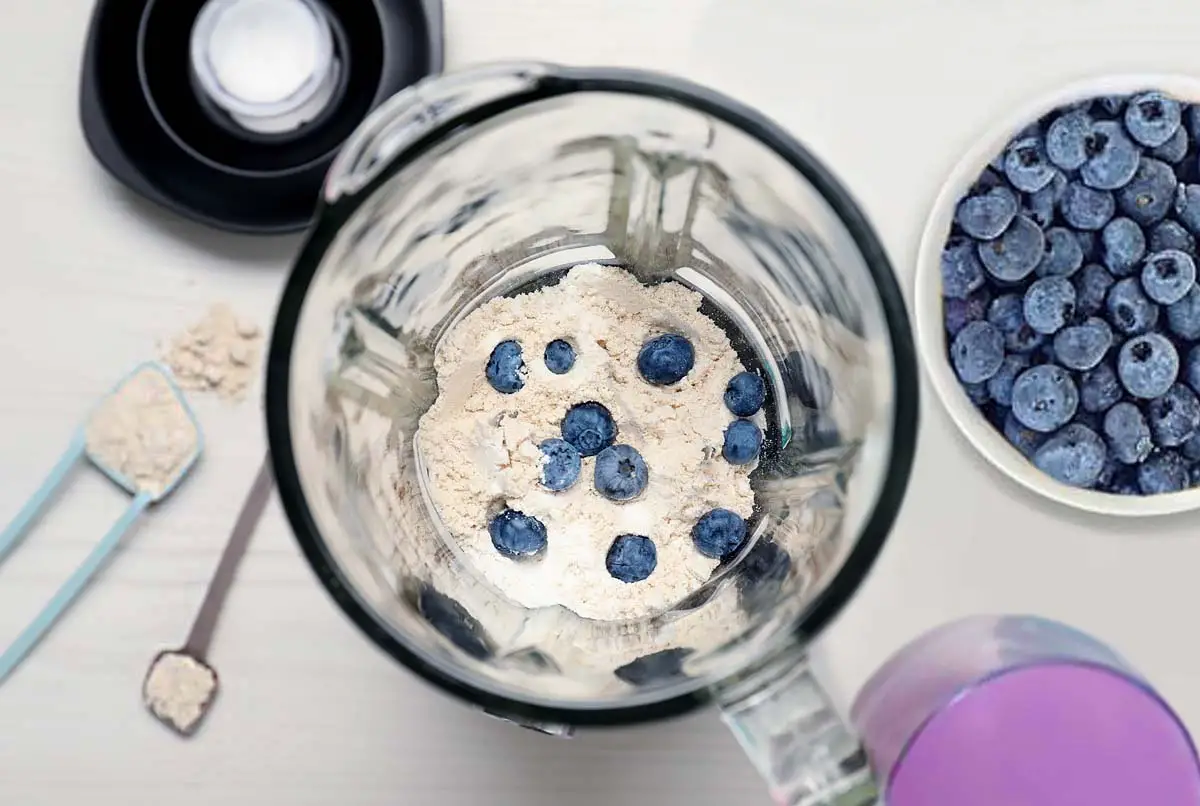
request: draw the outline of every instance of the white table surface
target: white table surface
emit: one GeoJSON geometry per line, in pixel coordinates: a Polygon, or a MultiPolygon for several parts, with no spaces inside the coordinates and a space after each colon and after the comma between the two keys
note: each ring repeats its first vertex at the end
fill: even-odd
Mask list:
{"type": "MultiPolygon", "coordinates": [[[[419,683],[363,640],[313,580],[275,503],[269,508],[233,594],[212,655],[226,686],[203,734],[188,744],[175,739],[141,710],[137,693],[147,662],[158,648],[181,642],[265,443],[257,401],[237,406],[195,399],[210,445],[201,467],[175,497],[150,515],[81,603],[0,691],[0,803],[28,806],[70,803],[381,806],[395,804],[671,804],[766,803],[760,784],[712,713],[637,731],[601,732],[561,743],[488,720],[419,683]]],[[[872,217],[903,279],[908,283],[922,222],[941,180],[973,137],[1015,104],[1069,79],[1109,69],[1200,72],[1200,9],[1182,0],[1007,0],[805,1],[607,0],[447,0],[449,64],[517,57],[662,68],[707,81],[765,110],[793,129],[841,175],[872,217]]],[[[5,0],[0,28],[0,205],[0,378],[0,521],[11,516],[49,468],[86,407],[132,364],[151,355],[156,342],[221,299],[267,325],[296,240],[222,236],[132,200],[91,161],[76,120],[77,70],[91,0],[5,0]]],[[[886,655],[920,631],[954,616],[981,611],[1032,611],[1067,620],[1109,641],[1142,668],[1193,728],[1200,727],[1200,647],[1192,626],[1200,608],[1198,515],[1140,522],[1084,517],[1025,494],[978,459],[928,393],[915,475],[897,528],[871,579],[819,647],[819,659],[842,706],[886,655]]],[[[82,472],[26,543],[0,570],[0,643],[18,632],[121,510],[123,497],[94,473],[82,472]]]]}

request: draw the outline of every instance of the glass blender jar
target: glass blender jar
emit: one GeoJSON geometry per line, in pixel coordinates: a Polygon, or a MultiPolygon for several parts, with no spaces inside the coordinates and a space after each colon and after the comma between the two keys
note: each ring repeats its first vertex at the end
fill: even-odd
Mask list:
{"type": "Polygon", "coordinates": [[[665,718],[714,702],[780,803],[851,806],[873,802],[877,792],[859,741],[839,718],[810,672],[804,648],[837,614],[865,577],[896,517],[913,463],[919,410],[914,347],[902,298],[886,255],[865,218],[828,170],[777,125],[731,99],[675,78],[638,71],[505,63],[430,79],[393,97],[363,124],[331,167],[316,220],[283,293],[269,354],[266,403],[270,447],[282,502],[305,556],[338,604],[368,637],[407,668],[489,714],[551,734],[568,735],[578,726],[620,725],[665,718]],[[475,573],[428,499],[429,476],[413,433],[439,393],[433,358],[445,333],[490,299],[553,284],[572,266],[589,262],[623,267],[647,285],[672,280],[704,295],[703,310],[766,381],[766,438],[760,463],[750,477],[755,502],[746,537],[693,595],[645,618],[610,621],[582,618],[563,606],[524,608],[475,573]]]}

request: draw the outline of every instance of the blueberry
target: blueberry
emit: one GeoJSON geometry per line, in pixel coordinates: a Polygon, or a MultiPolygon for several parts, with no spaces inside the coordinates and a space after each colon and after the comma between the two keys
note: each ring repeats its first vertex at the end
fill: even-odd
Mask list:
{"type": "Polygon", "coordinates": [[[1120,117],[1123,112],[1127,98],[1125,95],[1110,95],[1096,98],[1094,102],[1095,106],[1102,112],[1113,117],[1120,117]]]}
{"type": "Polygon", "coordinates": [[[743,371],[732,377],[727,385],[723,399],[728,410],[737,416],[742,417],[751,416],[761,409],[765,401],[765,384],[761,377],[754,373],[743,371]]]}
{"type": "Polygon", "coordinates": [[[685,660],[694,651],[689,648],[672,647],[638,658],[614,670],[614,675],[619,679],[631,685],[642,686],[683,675],[682,667],[685,660]]]}
{"type": "Polygon", "coordinates": [[[1146,253],[1146,238],[1140,226],[1129,218],[1119,217],[1112,220],[1105,226],[1102,235],[1104,265],[1116,276],[1128,276],[1146,253]]]}
{"type": "Polygon", "coordinates": [[[951,299],[964,299],[982,286],[985,280],[983,267],[977,255],[974,241],[958,236],[949,238],[944,248],[941,259],[941,268],[943,297],[951,299]]]}
{"type": "Polygon", "coordinates": [[[1167,307],[1166,313],[1168,329],[1175,335],[1183,339],[1192,340],[1200,339],[1200,288],[1192,286],[1182,299],[1167,307]]]}
{"type": "Polygon", "coordinates": [[[1029,275],[1040,262],[1044,248],[1044,236],[1042,230],[1031,220],[1024,216],[1017,216],[1007,230],[997,239],[987,242],[979,243],[978,248],[979,257],[988,273],[998,280],[1008,283],[1020,281],[1029,275]]]}
{"type": "Polygon", "coordinates": [[[1018,200],[1016,194],[1009,188],[1002,186],[996,186],[979,195],[968,196],[959,202],[954,219],[966,234],[978,240],[990,240],[999,236],[1009,225],[1018,212],[1018,200]]]}
{"type": "Polygon", "coordinates": [[[644,379],[654,385],[671,385],[683,379],[693,369],[695,358],[694,350],[688,339],[676,334],[664,334],[648,341],[642,346],[637,359],[637,366],[644,379]]]}
{"type": "Polygon", "coordinates": [[[1161,396],[1148,403],[1146,414],[1155,443],[1161,447],[1176,447],[1182,445],[1195,434],[1200,426],[1200,400],[1191,389],[1180,383],[1176,383],[1161,396]]]}
{"type": "Polygon", "coordinates": [[[541,484],[550,490],[559,491],[568,489],[577,481],[581,471],[581,455],[575,447],[563,439],[551,438],[541,442],[539,446],[542,455],[541,462],[541,484]]]}
{"type": "Polygon", "coordinates": [[[1113,190],[1124,186],[1135,176],[1139,161],[1139,151],[1118,123],[1111,121],[1099,121],[1094,124],[1086,139],[1085,147],[1087,159],[1080,169],[1080,176],[1084,183],[1090,187],[1102,190],[1113,190]]]}
{"type": "Polygon", "coordinates": [[[1165,144],[1181,125],[1181,109],[1179,103],[1159,92],[1147,92],[1131,98],[1127,104],[1124,117],[1126,128],[1132,138],[1143,145],[1152,148],[1165,144]]]}
{"type": "Polygon", "coordinates": [[[1114,369],[1107,363],[1101,363],[1092,369],[1081,373],[1079,385],[1080,407],[1085,411],[1095,413],[1106,411],[1123,397],[1124,391],[1114,369]]]}
{"type": "Polygon", "coordinates": [[[1077,388],[1067,371],[1053,364],[1043,364],[1024,371],[1016,379],[1012,394],[1012,412],[1021,424],[1036,431],[1048,433],[1060,428],[1072,419],[1078,407],[1079,397],[1077,388]]]}
{"type": "Polygon", "coordinates": [[[1188,136],[1184,127],[1180,125],[1165,143],[1152,149],[1148,153],[1153,157],[1172,164],[1178,163],[1183,160],[1187,153],[1189,146],[1188,136]]]}
{"type": "Polygon", "coordinates": [[[1179,371],[1179,357],[1173,344],[1159,333],[1149,333],[1130,338],[1122,346],[1118,355],[1117,371],[1123,386],[1134,397],[1150,400],[1164,394],[1176,381],[1179,371]]]}
{"type": "Polygon", "coordinates": [[[1082,230],[1100,230],[1113,216],[1116,209],[1116,202],[1112,194],[1106,190],[1098,190],[1076,182],[1072,182],[1067,185],[1060,203],[1060,210],[1065,221],[1072,227],[1082,230]]]}
{"type": "Polygon", "coordinates": [[[1045,231],[1045,250],[1042,258],[1035,270],[1038,276],[1069,276],[1079,269],[1083,262],[1084,255],[1079,241],[1072,231],[1059,227],[1055,227],[1045,231]]]}
{"type": "Polygon", "coordinates": [[[545,348],[543,357],[545,365],[550,372],[560,375],[569,372],[575,363],[576,355],[574,348],[565,340],[557,339],[548,343],[545,348]]]}
{"type": "Polygon", "coordinates": [[[1112,331],[1108,324],[1099,318],[1090,317],[1081,324],[1065,327],[1056,334],[1053,341],[1054,352],[1059,362],[1068,369],[1079,370],[1088,370],[1098,365],[1113,343],[1112,331]]]}
{"type": "Polygon", "coordinates": [[[757,541],[737,566],[739,574],[737,584],[740,606],[749,613],[764,611],[778,603],[781,590],[791,571],[792,563],[789,554],[773,541],[765,538],[757,541]]]}
{"type": "Polygon", "coordinates": [[[971,322],[962,329],[952,342],[950,350],[952,362],[960,379],[967,383],[977,383],[988,380],[999,368],[1004,358],[1004,339],[999,329],[986,322],[971,322]]]}
{"type": "MultiPolygon", "coordinates": [[[[1196,433],[1180,446],[1180,452],[1184,459],[1190,462],[1200,462],[1200,429],[1196,433]]],[[[1195,477],[1193,475],[1192,486],[1196,485],[1195,477]]]]}
{"type": "Polygon", "coordinates": [[[522,356],[522,348],[518,342],[511,340],[505,340],[496,345],[492,351],[486,366],[485,375],[490,385],[497,391],[504,394],[512,394],[523,388],[527,371],[522,356]]]}
{"type": "Polygon", "coordinates": [[[1024,318],[1023,299],[1019,294],[1004,294],[993,300],[987,309],[987,321],[996,327],[1004,337],[1005,347],[1009,352],[1028,352],[1037,348],[1044,342],[1045,337],[1031,328],[1024,318]]]}
{"type": "MultiPolygon", "coordinates": [[[[1004,407],[1011,407],[1012,397],[1012,391],[1016,376],[1030,365],[1030,361],[1027,355],[1017,353],[1006,356],[1000,368],[985,384],[987,397],[1004,407]]],[[[982,404],[972,397],[977,406],[982,404]]],[[[967,395],[971,395],[970,389],[967,395]]]]}
{"type": "Polygon", "coordinates": [[[1035,136],[1018,139],[1009,145],[1004,162],[1004,172],[1011,184],[1019,190],[1026,192],[1034,192],[1046,186],[1051,180],[1055,172],[1047,157],[1040,139],[1035,136]]]}
{"type": "Polygon", "coordinates": [[[545,526],[536,518],[513,509],[505,509],[488,523],[488,531],[494,548],[503,555],[513,559],[531,558],[545,550],[547,543],[547,532],[545,526]]]}
{"type": "Polygon", "coordinates": [[[720,508],[716,508],[703,515],[692,528],[691,535],[697,550],[706,557],[717,559],[727,556],[739,548],[746,535],[746,524],[742,517],[732,511],[720,508]]]}
{"type": "Polygon", "coordinates": [[[1051,123],[1046,132],[1045,148],[1048,159],[1059,168],[1070,171],[1078,169],[1089,159],[1089,150],[1088,143],[1093,131],[1094,123],[1085,110],[1075,110],[1061,115],[1051,123]]]}
{"type": "Polygon", "coordinates": [[[615,501],[626,501],[634,499],[644,491],[648,482],[648,468],[640,453],[629,445],[617,444],[606,448],[597,455],[593,475],[595,489],[606,498],[615,501]]]}
{"type": "Polygon", "coordinates": [[[1181,491],[1189,486],[1189,474],[1185,461],[1174,451],[1163,451],[1149,458],[1138,467],[1137,481],[1141,492],[1146,495],[1162,494],[1181,491]]]}
{"type": "Polygon", "coordinates": [[[1180,301],[1196,283],[1196,266],[1191,257],[1182,251],[1168,250],[1148,255],[1142,267],[1141,278],[1143,290],[1150,299],[1161,304],[1168,305],[1180,301]]]}
{"type": "Polygon", "coordinates": [[[1129,402],[1121,402],[1111,407],[1104,417],[1103,429],[1113,457],[1126,464],[1136,464],[1142,462],[1150,455],[1154,446],[1149,425],[1137,406],[1129,402]]]}
{"type": "Polygon", "coordinates": [[[1026,427],[1009,412],[1006,416],[1003,426],[1003,434],[1006,440],[1011,444],[1024,456],[1028,459],[1032,459],[1037,450],[1046,439],[1046,435],[1042,433],[1026,427]]]}
{"type": "Polygon", "coordinates": [[[596,402],[586,402],[572,406],[561,423],[562,438],[575,447],[582,456],[594,456],[610,445],[614,443],[617,432],[617,427],[608,409],[596,402]]]}
{"type": "Polygon", "coordinates": [[[1184,379],[1193,390],[1200,392],[1200,344],[1193,347],[1187,352],[1184,369],[1184,379]]]}
{"type": "Polygon", "coordinates": [[[1089,428],[1079,423],[1073,423],[1066,426],[1050,437],[1038,449],[1033,458],[1033,464],[1045,473],[1065,484],[1083,488],[1091,487],[1098,479],[1105,464],[1106,450],[1103,442],[1097,434],[1089,428]]]}
{"type": "Polygon", "coordinates": [[[1177,220],[1192,233],[1200,233],[1200,185],[1190,185],[1180,184],[1176,190],[1176,195],[1173,205],[1177,220]]]}
{"type": "Polygon", "coordinates": [[[622,582],[633,583],[647,579],[656,568],[657,558],[656,546],[652,540],[646,536],[631,534],[623,534],[618,536],[610,546],[605,559],[605,566],[611,576],[622,582]]]}
{"type": "Polygon", "coordinates": [[[1110,272],[1099,264],[1088,264],[1072,279],[1076,289],[1076,312],[1081,315],[1090,316],[1099,313],[1104,310],[1106,297],[1115,280],[1110,272]]]}
{"type": "Polygon", "coordinates": [[[1047,335],[1055,333],[1074,317],[1076,299],[1074,286],[1064,277],[1044,277],[1033,282],[1026,291],[1023,303],[1024,318],[1034,330],[1047,335]]]}
{"type": "Polygon", "coordinates": [[[1019,212],[1030,219],[1038,226],[1043,229],[1049,227],[1054,219],[1056,209],[1067,184],[1067,179],[1061,172],[1057,171],[1049,184],[1035,192],[1023,195],[1023,202],[1019,212]]]}
{"type": "Polygon", "coordinates": [[[1113,470],[1114,471],[1103,487],[1104,491],[1115,495],[1136,496],[1142,494],[1138,480],[1139,467],[1135,466],[1121,465],[1113,470]]]}
{"type": "Polygon", "coordinates": [[[963,383],[962,386],[969,400],[977,407],[981,407],[991,400],[989,388],[989,384],[992,378],[985,382],[975,383],[963,383]]]}
{"type": "Polygon", "coordinates": [[[1185,252],[1194,258],[1196,257],[1196,242],[1193,236],[1185,227],[1173,220],[1166,220],[1159,223],[1152,228],[1149,235],[1149,252],[1155,252],[1169,250],[1177,250],[1185,252]]]}
{"type": "Polygon", "coordinates": [[[723,458],[732,465],[746,465],[758,458],[762,442],[762,432],[756,424],[748,420],[740,419],[731,423],[725,431],[722,453],[723,458]]]}
{"type": "Polygon", "coordinates": [[[494,653],[493,643],[480,623],[458,602],[427,585],[422,584],[417,596],[417,609],[421,616],[439,633],[466,654],[478,660],[488,660],[494,653]]]}
{"type": "Polygon", "coordinates": [[[1200,105],[1190,105],[1188,111],[1185,115],[1188,130],[1191,135],[1193,140],[1200,140],[1200,105]]]}
{"type": "Polygon", "coordinates": [[[1130,277],[1117,281],[1110,290],[1106,302],[1109,322],[1116,331],[1129,335],[1145,333],[1155,327],[1159,318],[1159,307],[1145,296],[1138,279],[1130,277]]]}
{"type": "Polygon", "coordinates": [[[1140,160],[1136,173],[1131,180],[1116,192],[1117,204],[1123,214],[1144,226],[1156,223],[1166,216],[1174,201],[1176,186],[1176,178],[1170,166],[1162,161],[1143,156],[1140,160]]]}
{"type": "Polygon", "coordinates": [[[1200,464],[1193,465],[1189,471],[1189,487],[1195,487],[1200,486],[1200,464]]]}

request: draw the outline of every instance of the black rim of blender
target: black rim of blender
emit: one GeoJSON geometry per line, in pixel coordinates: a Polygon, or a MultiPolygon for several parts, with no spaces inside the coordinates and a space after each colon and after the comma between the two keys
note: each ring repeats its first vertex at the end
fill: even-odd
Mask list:
{"type": "MultiPolygon", "coordinates": [[[[883,246],[852,196],[823,164],[783,128],[760,113],[720,93],[682,79],[646,71],[615,68],[552,68],[530,89],[480,106],[430,129],[405,150],[405,163],[458,127],[467,126],[528,103],[579,92],[618,92],[674,101],[717,118],[744,131],[780,155],[810,182],[844,224],[860,251],[878,289],[891,343],[895,394],[891,449],[878,499],[857,540],[829,585],[815,596],[796,629],[797,639],[806,644],[830,623],[853,596],[876,560],[898,515],[915,459],[919,406],[917,359],[910,323],[899,284],[883,246]]],[[[474,687],[428,662],[406,645],[405,640],[375,616],[371,608],[358,597],[324,543],[305,498],[293,452],[289,416],[289,372],[296,329],[309,286],[336,234],[371,193],[402,168],[402,160],[396,159],[363,189],[322,209],[299,254],[280,301],[268,355],[265,400],[268,440],[281,501],[299,546],[322,584],[349,618],[380,648],[430,683],[495,715],[528,721],[585,726],[635,724],[681,715],[713,700],[709,686],[663,700],[640,704],[590,709],[533,704],[474,687]]]]}

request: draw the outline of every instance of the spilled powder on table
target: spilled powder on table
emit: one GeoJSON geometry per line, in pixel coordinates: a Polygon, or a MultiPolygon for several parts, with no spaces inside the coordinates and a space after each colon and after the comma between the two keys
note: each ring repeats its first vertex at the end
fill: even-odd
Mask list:
{"type": "Polygon", "coordinates": [[[180,387],[188,390],[213,392],[225,399],[235,401],[244,399],[259,370],[263,340],[262,330],[256,325],[236,315],[228,304],[217,303],[210,307],[203,318],[172,339],[162,351],[162,358],[171,369],[180,387]]]}

